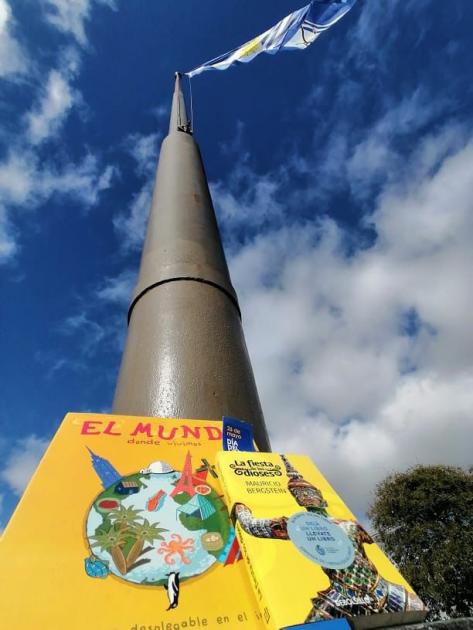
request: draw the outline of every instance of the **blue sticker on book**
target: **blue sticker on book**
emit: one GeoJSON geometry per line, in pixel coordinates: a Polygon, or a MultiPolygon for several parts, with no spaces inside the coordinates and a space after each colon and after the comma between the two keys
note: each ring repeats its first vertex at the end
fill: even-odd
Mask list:
{"type": "Polygon", "coordinates": [[[228,451],[238,451],[251,452],[255,451],[253,439],[253,428],[251,424],[234,418],[223,416],[223,450],[228,451]]]}
{"type": "Polygon", "coordinates": [[[351,630],[351,626],[346,619],[334,619],[332,620],[320,621],[294,625],[288,626],[280,630],[309,630],[311,627],[315,630],[351,630]]]}
{"type": "Polygon", "coordinates": [[[290,517],[287,524],[287,529],[290,540],[303,555],[320,566],[331,569],[345,569],[353,563],[355,556],[355,549],[353,543],[341,527],[322,516],[307,512],[300,512],[290,517]]]}

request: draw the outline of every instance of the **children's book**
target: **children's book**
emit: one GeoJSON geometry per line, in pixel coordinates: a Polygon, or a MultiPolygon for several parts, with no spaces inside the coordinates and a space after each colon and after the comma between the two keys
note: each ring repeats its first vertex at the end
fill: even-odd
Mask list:
{"type": "Polygon", "coordinates": [[[347,619],[356,628],[369,628],[422,621],[427,612],[422,602],[342,501],[308,457],[297,455],[280,455],[272,453],[248,453],[227,451],[217,455],[217,467],[234,523],[241,550],[249,569],[249,574],[267,628],[275,630],[337,619],[347,619]]]}
{"type": "Polygon", "coordinates": [[[218,421],[166,419],[71,413],[67,415],[42,460],[0,541],[0,627],[15,630],[180,630],[199,629],[258,630],[264,627],[238,547],[215,468],[216,454],[222,443],[222,423],[218,421]]]}

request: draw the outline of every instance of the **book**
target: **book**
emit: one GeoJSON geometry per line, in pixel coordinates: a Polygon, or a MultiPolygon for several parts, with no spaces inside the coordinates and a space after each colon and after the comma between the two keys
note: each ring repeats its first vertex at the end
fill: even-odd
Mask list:
{"type": "Polygon", "coordinates": [[[427,613],[425,606],[382,551],[375,543],[308,457],[297,455],[281,455],[273,453],[237,453],[229,451],[217,455],[217,467],[234,523],[241,550],[249,570],[249,575],[267,628],[274,630],[338,619],[347,619],[354,628],[370,628],[422,621],[427,613]]]}
{"type": "Polygon", "coordinates": [[[240,554],[215,468],[216,453],[222,446],[222,425],[220,421],[167,419],[72,413],[67,415],[46,452],[0,540],[1,627],[13,630],[46,629],[51,630],[151,630],[227,629],[259,630],[264,627],[240,554]]]}

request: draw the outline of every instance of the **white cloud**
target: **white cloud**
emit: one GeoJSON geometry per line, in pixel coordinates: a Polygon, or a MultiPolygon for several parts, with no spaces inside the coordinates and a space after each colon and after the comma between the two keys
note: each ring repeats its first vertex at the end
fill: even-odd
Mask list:
{"type": "Polygon", "coordinates": [[[162,133],[158,132],[147,135],[139,134],[132,134],[124,141],[124,146],[135,162],[135,172],[139,177],[144,178],[144,182],[139,190],[133,197],[127,212],[116,215],[113,220],[114,226],[120,238],[121,246],[126,250],[138,249],[142,245],[146,229],[154,186],[154,173],[156,168],[158,155],[158,143],[162,137],[162,133]]]}
{"type": "Polygon", "coordinates": [[[12,34],[13,20],[10,6],[6,0],[0,0],[0,77],[25,73],[29,65],[28,60],[21,46],[12,34]]]}
{"type": "Polygon", "coordinates": [[[81,354],[88,356],[93,355],[97,350],[98,345],[107,337],[107,331],[101,324],[93,320],[85,311],[75,315],[66,318],[60,327],[60,331],[65,335],[71,336],[79,335],[81,340],[80,347],[81,354]]]}
{"type": "MultiPolygon", "coordinates": [[[[235,135],[231,141],[220,145],[220,150],[223,155],[235,158],[232,169],[229,173],[225,181],[210,182],[209,186],[217,215],[224,232],[224,239],[229,247],[238,246],[242,233],[262,230],[280,225],[285,221],[285,206],[280,199],[283,186],[288,180],[288,168],[282,165],[276,172],[268,173],[255,173],[251,167],[251,157],[244,145],[244,125],[241,121],[237,121],[235,135]]],[[[297,162],[297,168],[303,168],[304,160],[298,156],[292,156],[290,160],[290,167],[295,167],[294,162],[297,162]]]]}
{"type": "Polygon", "coordinates": [[[32,180],[32,174],[36,168],[36,163],[32,154],[27,151],[11,151],[0,165],[0,200],[4,203],[10,203],[19,204],[24,203],[31,193],[33,185],[32,180]]]}
{"type": "MultiPolygon", "coordinates": [[[[336,95],[332,98],[330,111],[322,121],[317,118],[318,114],[313,103],[324,98],[323,91],[319,86],[310,94],[302,108],[303,115],[314,117],[314,134],[310,140],[304,139],[304,143],[288,158],[286,178],[293,173],[304,178],[297,197],[291,202],[295,206],[312,202],[332,202],[334,190],[352,195],[358,203],[370,200],[386,184],[408,178],[411,174],[400,146],[408,146],[422,138],[425,166],[420,159],[416,159],[416,168],[426,168],[427,162],[433,163],[461,143],[461,137],[464,132],[460,125],[450,124],[442,130],[442,143],[438,130],[429,146],[426,140],[429,130],[438,126],[438,121],[448,120],[454,108],[453,102],[446,96],[435,98],[422,87],[404,95],[399,101],[385,95],[382,114],[370,122],[356,119],[358,110],[362,109],[366,97],[360,85],[348,80],[337,91],[336,95]],[[353,120],[348,123],[345,113],[347,109],[353,112],[353,120]]],[[[277,182],[281,179],[278,173],[277,182]]]]}
{"type": "Polygon", "coordinates": [[[249,153],[245,149],[243,140],[245,132],[245,124],[240,120],[236,120],[236,127],[234,137],[228,142],[220,142],[220,150],[223,155],[241,159],[242,154],[245,162],[249,157],[249,153]]]}
{"type": "Polygon", "coordinates": [[[34,153],[28,150],[11,151],[5,161],[0,164],[0,199],[5,203],[35,207],[54,194],[76,198],[87,207],[93,206],[97,203],[100,192],[110,187],[112,178],[117,173],[116,168],[110,165],[102,169],[97,157],[89,153],[78,164],[66,163],[58,167],[50,163],[42,165],[34,153]]]}
{"type": "Polygon", "coordinates": [[[158,144],[162,138],[162,134],[158,132],[145,135],[137,133],[129,135],[124,142],[124,146],[127,151],[135,161],[135,169],[138,175],[151,176],[155,171],[157,164],[157,158],[159,151],[158,144]]]}
{"type": "Polygon", "coordinates": [[[35,109],[27,114],[28,131],[30,140],[33,144],[38,144],[57,132],[61,124],[78,98],[78,94],[71,88],[68,81],[61,73],[56,70],[52,70],[49,74],[40,102],[35,109]]]}
{"type": "Polygon", "coordinates": [[[272,443],[276,450],[294,451],[311,454],[322,471],[340,492],[352,509],[362,516],[371,499],[375,483],[393,471],[406,469],[410,466],[420,464],[437,464],[471,466],[471,406],[473,402],[473,376],[469,374],[451,379],[440,379],[432,376],[401,378],[391,397],[386,398],[378,413],[370,419],[352,419],[343,424],[339,424],[323,414],[310,418],[299,417],[300,424],[297,433],[279,431],[272,443]]]}
{"type": "Polygon", "coordinates": [[[26,139],[29,144],[36,145],[56,135],[69,114],[73,108],[83,104],[82,94],[76,89],[71,86],[79,72],[81,63],[80,53],[73,47],[68,47],[61,50],[59,55],[60,61],[58,68],[50,70],[46,80],[42,79],[37,101],[25,115],[26,131],[26,139]]]}
{"type": "MultiPolygon", "coordinates": [[[[87,45],[87,38],[85,30],[85,24],[90,19],[94,0],[43,0],[46,10],[46,19],[59,30],[65,33],[69,33],[83,46],[87,45]]],[[[100,4],[105,5],[113,9],[116,6],[114,0],[95,0],[96,4],[100,4]]]]}
{"type": "Polygon", "coordinates": [[[237,165],[227,183],[218,182],[210,185],[213,200],[225,227],[230,234],[237,228],[246,226],[261,227],[282,218],[285,209],[277,197],[281,184],[281,175],[261,175],[257,177],[244,165],[237,165]]]}
{"type": "MultiPolygon", "coordinates": [[[[38,145],[53,138],[60,130],[67,117],[73,108],[83,104],[82,95],[72,85],[80,69],[81,59],[77,48],[69,46],[60,50],[58,67],[50,71],[43,80],[34,103],[30,110],[22,114],[25,133],[10,141],[10,148],[0,163],[0,263],[11,261],[19,251],[18,232],[16,217],[21,213],[36,208],[54,196],[68,197],[88,209],[97,204],[101,192],[109,188],[118,169],[112,165],[102,166],[97,156],[87,151],[79,162],[72,163],[63,158],[58,160],[52,157],[45,161],[40,157],[38,145]]],[[[5,9],[4,0],[0,0],[0,52],[1,48],[1,35],[5,33],[10,13],[5,9]]],[[[67,3],[73,15],[78,8],[75,3],[67,3]]],[[[68,12],[65,3],[61,11],[68,12]]]]}
{"type": "Polygon", "coordinates": [[[22,494],[48,445],[48,441],[33,434],[16,442],[14,446],[6,458],[4,466],[0,472],[0,478],[7,483],[10,489],[18,495],[22,494]]]}
{"type": "MultiPolygon", "coordinates": [[[[432,99],[430,95],[420,88],[405,97],[398,103],[388,104],[386,113],[372,126],[368,133],[364,129],[364,137],[358,142],[353,142],[347,162],[347,174],[353,194],[366,196],[370,190],[370,185],[380,181],[391,180],[393,176],[398,178],[404,165],[403,156],[395,149],[393,142],[396,138],[406,136],[420,131],[431,123],[441,114],[445,114],[449,106],[448,99],[432,99]]],[[[439,144],[437,137],[434,143],[439,144]]]]}
{"type": "MultiPolygon", "coordinates": [[[[38,357],[39,359],[51,364],[52,373],[48,376],[53,376],[59,371],[65,368],[77,370],[83,370],[86,362],[101,353],[109,352],[114,354],[122,352],[126,334],[126,308],[121,313],[114,310],[100,308],[99,304],[93,303],[84,307],[82,311],[67,318],[57,328],[58,332],[71,338],[77,349],[74,354],[76,358],[63,364],[59,358],[52,355],[48,357],[38,357]]],[[[108,284],[93,293],[93,299],[98,297],[103,306],[107,306],[112,303],[124,300],[123,295],[119,295],[119,289],[123,291],[123,287],[118,287],[118,281],[115,285],[116,292],[114,293],[112,287],[113,282],[110,278],[108,284]]]]}
{"type": "Polygon", "coordinates": [[[52,377],[64,368],[81,370],[85,368],[85,361],[90,361],[91,357],[103,352],[122,353],[126,336],[126,313],[131,297],[136,278],[136,270],[126,269],[117,275],[108,277],[96,287],[86,301],[86,305],[81,312],[66,318],[58,328],[59,332],[70,337],[77,346],[76,356],[81,357],[73,362],[67,361],[54,355],[50,356],[38,356],[37,359],[50,366],[47,376],[52,377]]]}
{"type": "Polygon", "coordinates": [[[103,167],[97,157],[89,153],[78,163],[67,163],[57,166],[52,163],[43,164],[32,150],[18,148],[11,151],[0,165],[0,262],[6,262],[12,259],[18,250],[17,231],[12,224],[12,214],[36,208],[47,200],[54,196],[66,197],[78,202],[86,209],[97,205],[101,193],[110,188],[113,178],[118,172],[115,166],[109,165],[103,167]]]}
{"type": "Polygon", "coordinates": [[[473,139],[466,128],[451,126],[425,138],[413,152],[384,187],[369,221],[378,238],[369,246],[347,253],[348,233],[328,218],[265,230],[230,259],[232,277],[239,294],[244,320],[244,327],[262,401],[275,448],[309,453],[358,513],[365,511],[373,485],[390,471],[419,463],[471,464],[471,412],[473,400],[473,338],[471,334],[471,314],[473,310],[473,206],[473,139]],[[299,422],[299,431],[293,432],[294,422],[299,422]]]}
{"type": "Polygon", "coordinates": [[[154,185],[153,179],[149,179],[133,197],[127,214],[120,214],[115,216],[113,220],[113,224],[119,236],[121,245],[125,250],[130,250],[139,249],[143,243],[150,208],[154,185]]]}
{"type": "Polygon", "coordinates": [[[161,104],[152,109],[152,112],[156,117],[160,122],[163,118],[168,120],[169,116],[170,109],[168,105],[161,104]]]}
{"type": "Polygon", "coordinates": [[[14,257],[17,251],[17,246],[14,229],[9,221],[6,209],[0,205],[0,264],[14,257]]]}
{"type": "Polygon", "coordinates": [[[110,188],[113,178],[119,173],[114,165],[101,166],[97,157],[89,152],[78,164],[69,163],[57,171],[51,167],[40,174],[40,180],[37,186],[38,192],[44,199],[56,194],[70,197],[82,203],[85,208],[94,207],[98,202],[100,193],[110,188]]]}
{"type": "Polygon", "coordinates": [[[428,32],[428,22],[417,15],[430,5],[429,0],[405,0],[401,2],[393,2],[381,3],[377,0],[368,0],[358,4],[360,11],[358,20],[350,32],[350,42],[347,57],[351,57],[364,69],[375,69],[379,81],[382,73],[388,73],[392,71],[392,62],[391,51],[398,43],[405,23],[414,23],[417,27],[418,45],[428,32]]]}
{"type": "Polygon", "coordinates": [[[116,276],[107,278],[105,280],[97,290],[96,295],[99,299],[105,302],[124,304],[127,304],[130,300],[135,281],[136,281],[136,271],[126,270],[116,276]]]}
{"type": "Polygon", "coordinates": [[[46,376],[51,378],[64,369],[70,369],[81,370],[86,369],[86,363],[90,358],[103,352],[122,353],[126,337],[126,314],[136,279],[136,269],[125,269],[115,276],[106,277],[86,298],[82,311],[67,318],[62,322],[58,329],[61,334],[69,336],[77,346],[76,357],[80,357],[72,362],[54,354],[50,355],[39,354],[34,358],[50,366],[46,376]]]}

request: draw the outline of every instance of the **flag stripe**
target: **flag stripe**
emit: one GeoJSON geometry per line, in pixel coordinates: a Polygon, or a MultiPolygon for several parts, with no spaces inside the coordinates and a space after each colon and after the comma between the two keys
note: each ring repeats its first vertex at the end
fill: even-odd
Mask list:
{"type": "Polygon", "coordinates": [[[241,46],[219,56],[186,73],[191,78],[211,69],[224,70],[236,63],[247,63],[263,52],[270,54],[275,54],[283,49],[299,49],[306,48],[323,32],[327,30],[344,16],[355,4],[356,0],[313,0],[310,4],[288,15],[274,26],[241,46]],[[311,31],[311,41],[307,41],[303,31],[311,31]]]}

